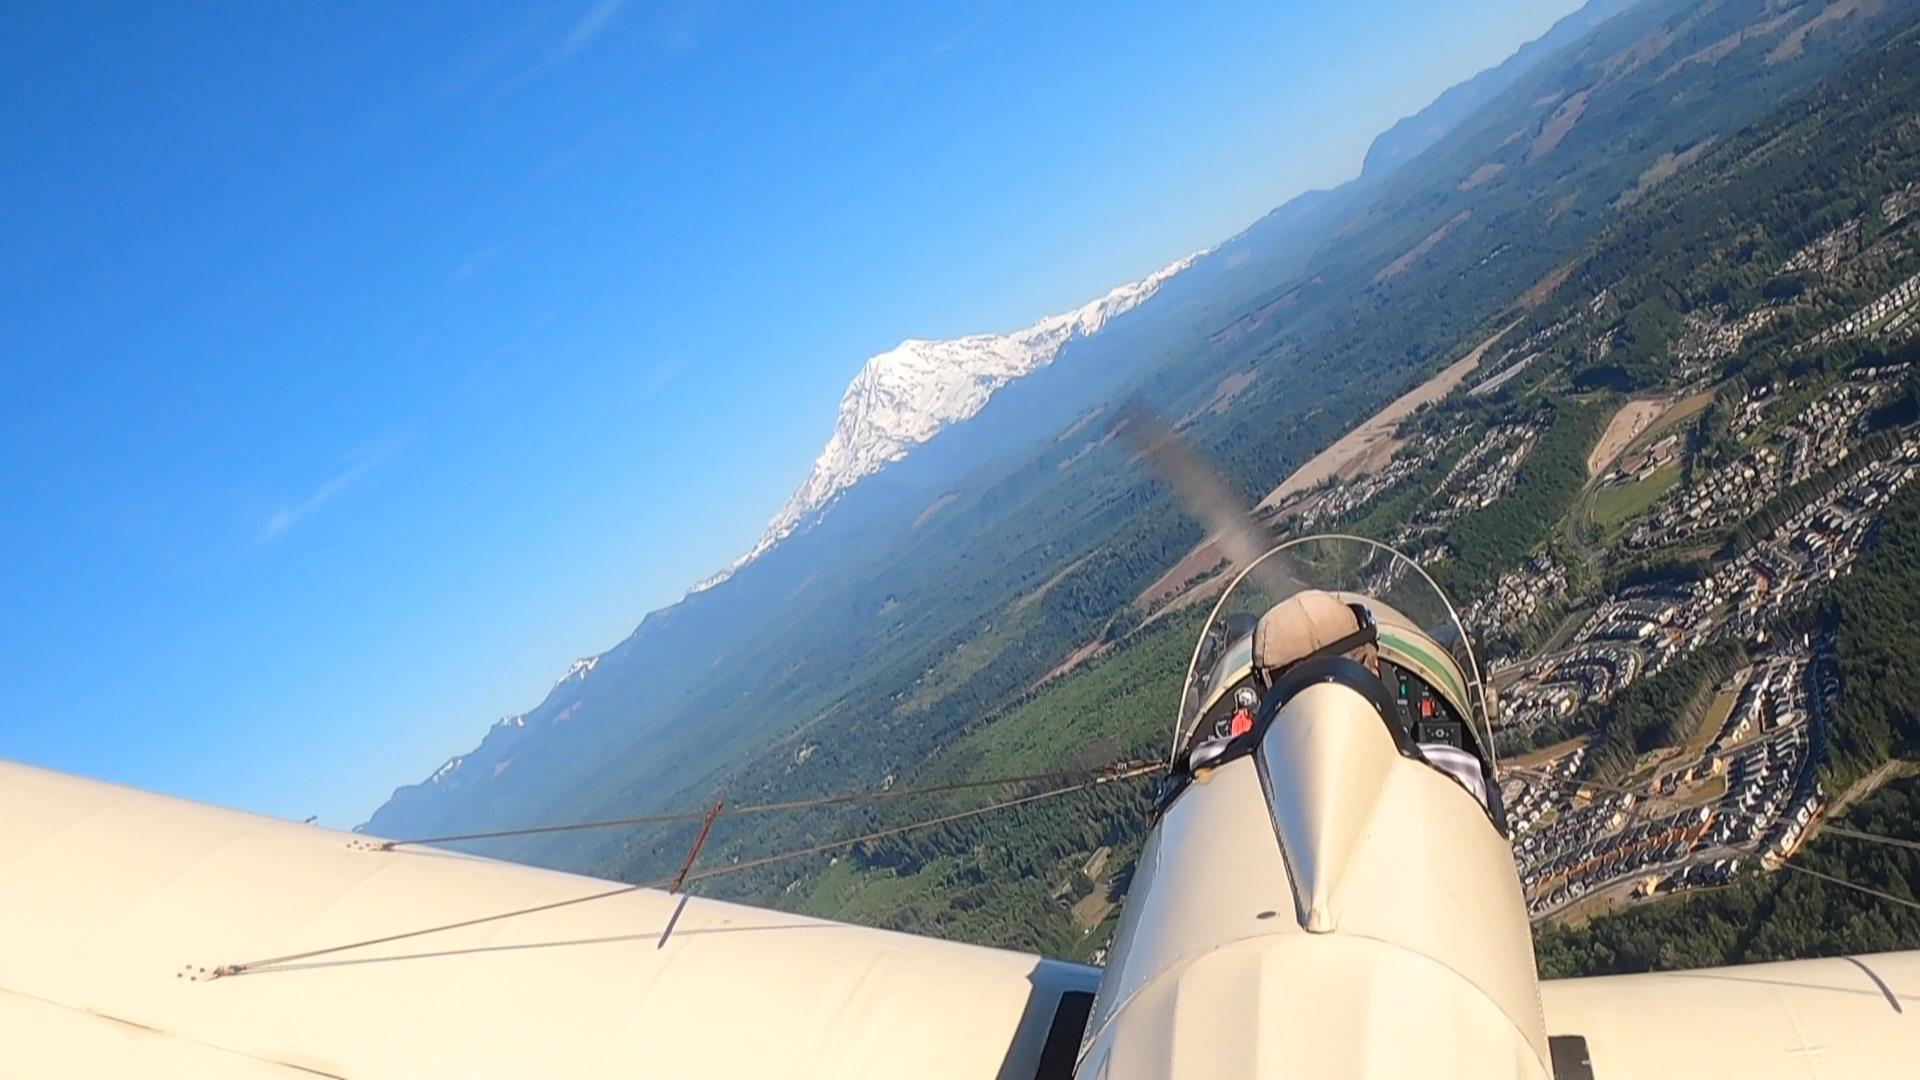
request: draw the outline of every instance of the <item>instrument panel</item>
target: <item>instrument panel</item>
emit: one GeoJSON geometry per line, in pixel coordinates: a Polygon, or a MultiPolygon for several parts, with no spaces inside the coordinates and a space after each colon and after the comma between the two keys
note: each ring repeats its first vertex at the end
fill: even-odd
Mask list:
{"type": "MultiPolygon", "coordinates": [[[[1466,749],[1467,745],[1463,719],[1455,708],[1418,673],[1382,657],[1379,663],[1380,678],[1397,706],[1397,720],[1416,743],[1437,744],[1466,749]]],[[[1195,727],[1201,738],[1227,739],[1245,729],[1259,705],[1260,687],[1250,672],[1233,682],[1228,690],[1215,699],[1195,727]]]]}
{"type": "Polygon", "coordinates": [[[1208,711],[1198,730],[1211,732],[1211,738],[1222,739],[1231,737],[1250,727],[1260,705],[1260,694],[1251,673],[1236,682],[1231,691],[1221,696],[1208,711]]]}
{"type": "Polygon", "coordinates": [[[1464,749],[1463,720],[1453,706],[1418,674],[1383,658],[1380,663],[1380,674],[1398,708],[1400,721],[1418,743],[1440,744],[1464,749]]]}

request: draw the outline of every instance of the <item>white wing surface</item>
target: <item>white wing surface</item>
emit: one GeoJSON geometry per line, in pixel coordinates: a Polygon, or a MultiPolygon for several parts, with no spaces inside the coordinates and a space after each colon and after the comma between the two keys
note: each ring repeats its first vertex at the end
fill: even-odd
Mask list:
{"type": "Polygon", "coordinates": [[[1553,1040],[1556,1080],[1610,1080],[1617,1077],[1737,1078],[1741,1080],[1866,1080],[1913,1075],[1920,1069],[1920,951],[1637,975],[1549,981],[1541,984],[1543,1010],[1553,1040]]]}
{"type": "Polygon", "coordinates": [[[429,849],[376,852],[358,838],[0,762],[0,1074],[9,1077],[807,1077],[1034,1077],[1043,1060],[1069,1068],[1097,971],[1030,957],[647,890],[209,979],[203,971],[607,892],[611,883],[429,849]],[[1065,993],[1062,1034],[1048,1038],[1065,993]]]}

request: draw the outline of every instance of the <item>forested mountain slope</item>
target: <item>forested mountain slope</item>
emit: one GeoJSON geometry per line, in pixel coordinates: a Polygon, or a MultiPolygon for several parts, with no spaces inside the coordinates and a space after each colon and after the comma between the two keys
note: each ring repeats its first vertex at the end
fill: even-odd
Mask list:
{"type": "MultiPolygon", "coordinates": [[[[1706,836],[1687,883],[1676,885],[1678,853],[1592,878],[1600,904],[1708,890],[1540,937],[1546,970],[1568,974],[1920,945],[1915,923],[1854,885],[1902,898],[1920,894],[1920,864],[1823,840],[1786,861],[1838,877],[1840,884],[1789,873],[1728,889],[1731,862],[1785,859],[1813,813],[1834,813],[1920,752],[1920,726],[1906,678],[1920,577],[1913,574],[1920,471],[1920,333],[1920,34],[1909,10],[1823,79],[1725,136],[1615,209],[1600,232],[1567,260],[1567,282],[1516,317],[1495,360],[1514,375],[1489,394],[1458,393],[1408,420],[1388,481],[1338,485],[1281,527],[1359,532],[1414,549],[1461,592],[1476,628],[1513,593],[1545,600],[1529,619],[1481,638],[1503,662],[1541,651],[1519,667],[1504,732],[1579,751],[1560,784],[1546,785],[1555,819],[1528,797],[1516,857],[1541,920],[1582,901],[1557,883],[1603,848],[1627,858],[1631,831],[1682,809],[1718,808],[1722,830],[1761,819],[1763,832],[1706,836]],[[1767,494],[1745,487],[1705,529],[1629,544],[1627,525],[1661,519],[1660,493],[1713,491],[1769,461],[1790,481],[1767,494]],[[1728,736],[1709,706],[1732,709],[1734,691],[1715,692],[1737,668],[1750,687],[1766,672],[1800,671],[1798,704],[1781,697],[1764,733],[1728,736]],[[1552,665],[1631,655],[1631,670],[1585,689],[1572,713],[1527,701],[1552,665]],[[1674,420],[1621,443],[1641,478],[1603,481],[1594,457],[1600,431],[1649,402],[1674,420]],[[1490,500],[1455,503],[1456,486],[1499,471],[1470,447],[1527,448],[1490,500]],[[1620,783],[1638,784],[1640,817],[1605,824],[1620,783]],[[1655,778],[1693,769],[1696,779],[1655,791],[1655,778]],[[1750,937],[1740,920],[1765,910],[1768,928],[1750,937]],[[1695,785],[1730,756],[1748,764],[1695,785]],[[1592,823],[1561,834],[1554,823],[1585,815],[1592,823]],[[1799,745],[1791,770],[1771,749],[1799,745]],[[1675,456],[1652,464],[1654,444],[1675,456]]],[[[838,859],[799,859],[714,883],[734,895],[907,929],[1083,956],[1097,954],[1146,824],[1147,792],[1108,786],[1087,797],[867,843],[838,859]]],[[[908,776],[918,784],[1165,753],[1176,690],[1202,607],[1110,628],[1111,649],[969,722],[908,776]]],[[[724,850],[753,856],[969,806],[958,797],[877,811],[760,823],[720,838],[724,850]]],[[[687,837],[633,836],[625,865],[655,865],[687,837]]],[[[1855,815],[1855,826],[1909,840],[1912,832],[1879,810],[1882,798],[1855,815]]],[[[825,741],[781,764],[796,778],[832,747],[825,741]]]]}
{"type": "MultiPolygon", "coordinates": [[[[812,607],[858,580],[864,596],[843,611],[883,606],[916,577],[884,568],[884,557],[906,546],[918,556],[927,546],[994,544],[991,519],[972,512],[961,496],[980,497],[1011,474],[1055,480],[1059,461],[1034,462],[1049,440],[1080,421],[1098,436],[1100,403],[1117,398],[1141,373],[1183,354],[1243,314],[1245,297],[1266,287],[1245,260],[1255,252],[1301,258],[1312,250],[1325,193],[1309,193],[1230,242],[1223,253],[1165,282],[1140,312],[1109,320],[1096,335],[1068,340],[1055,362],[997,392],[985,414],[951,427],[839,498],[828,522],[816,522],[733,580],[647,616],[630,638],[594,661],[585,678],[564,678],[538,707],[496,724],[478,750],[451,760],[428,781],[399,790],[365,827],[377,832],[421,834],[519,821],[574,804],[577,786],[604,768],[608,753],[642,747],[686,702],[686,694],[717,673],[771,622],[817,627],[843,614],[812,607]]],[[[1469,84],[1512,78],[1620,5],[1614,0],[1596,0],[1513,60],[1469,84]]],[[[956,646],[982,608],[921,612],[912,644],[928,656],[956,646]]],[[[1030,561],[990,599],[1001,603],[1052,576],[1059,568],[1045,550],[1025,553],[1030,561]]],[[[1458,108],[1408,118],[1430,135],[1461,120],[1458,108]]],[[[797,668],[831,662],[805,641],[782,645],[797,668]]],[[[721,726],[727,705],[706,697],[693,727],[721,726]]],[[[1344,198],[1392,170],[1377,163],[1366,180],[1345,185],[1344,198]]],[[[992,499],[1009,498],[1005,484],[992,499]]]]}
{"type": "MultiPolygon", "coordinates": [[[[1115,403],[1131,395],[1155,402],[1249,494],[1262,493],[1356,421],[1517,316],[1539,311],[1589,243],[1659,191],[1661,161],[1731,137],[1878,40],[1912,5],[1828,20],[1773,59],[1822,9],[1728,0],[1716,3],[1647,2],[1543,61],[1430,148],[1384,178],[1307,201],[1230,241],[1095,337],[1070,342],[1050,368],[997,394],[979,414],[851,492],[819,526],[771,549],[725,584],[647,618],[633,635],[524,719],[539,735],[517,739],[482,782],[422,799],[398,797],[369,823],[376,833],[416,834],[630,813],[702,801],[720,790],[737,800],[841,791],[951,767],[951,753],[1027,702],[1044,674],[1074,650],[1133,630],[1135,596],[1194,547],[1201,533],[1108,435],[1115,403]]],[[[653,835],[501,845],[504,854],[639,878],[684,854],[686,837],[670,830],[653,835]]],[[[838,833],[845,816],[822,815],[714,837],[722,855],[838,833]]]]}

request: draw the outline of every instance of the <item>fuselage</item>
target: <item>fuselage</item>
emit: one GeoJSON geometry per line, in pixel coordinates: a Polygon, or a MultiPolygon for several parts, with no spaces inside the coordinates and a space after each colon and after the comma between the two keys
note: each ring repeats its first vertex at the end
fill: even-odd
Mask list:
{"type": "Polygon", "coordinates": [[[1373,702],[1350,686],[1328,681],[1299,691],[1276,714],[1252,753],[1198,772],[1165,809],[1143,850],[1095,1003],[1077,1075],[1085,1078],[1285,1076],[1342,1077],[1548,1077],[1550,1073],[1528,922],[1509,847],[1479,800],[1451,777],[1402,750],[1373,702]]]}

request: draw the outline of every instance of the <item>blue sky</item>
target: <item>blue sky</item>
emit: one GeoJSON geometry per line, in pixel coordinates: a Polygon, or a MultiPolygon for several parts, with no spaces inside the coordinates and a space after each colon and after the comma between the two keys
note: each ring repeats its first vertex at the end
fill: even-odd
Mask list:
{"type": "Polygon", "coordinates": [[[748,547],[827,437],[839,395],[864,358],[900,340],[1019,327],[1230,235],[1293,194],[1352,176],[1371,137],[1573,9],[1571,0],[1239,4],[723,4],[575,0],[536,7],[501,4],[42,5],[12,14],[0,62],[0,387],[0,756],[343,827],[477,739],[493,718],[533,707],[572,658],[609,648],[642,617],[748,547]]]}

